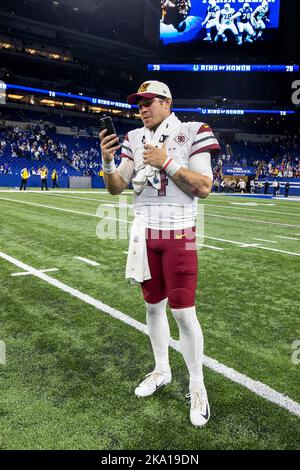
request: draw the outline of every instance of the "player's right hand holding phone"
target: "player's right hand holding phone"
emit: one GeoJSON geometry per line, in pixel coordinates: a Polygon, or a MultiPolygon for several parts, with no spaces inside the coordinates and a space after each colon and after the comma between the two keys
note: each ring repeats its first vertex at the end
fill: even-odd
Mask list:
{"type": "Polygon", "coordinates": [[[101,143],[101,147],[100,145],[103,161],[109,162],[113,160],[116,151],[121,147],[112,119],[108,116],[100,119],[100,133],[99,135],[101,143]]]}

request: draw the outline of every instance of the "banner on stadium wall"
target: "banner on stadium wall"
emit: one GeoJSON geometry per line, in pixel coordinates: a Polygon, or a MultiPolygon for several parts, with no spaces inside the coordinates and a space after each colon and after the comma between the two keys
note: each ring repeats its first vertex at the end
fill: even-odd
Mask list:
{"type": "Polygon", "coordinates": [[[227,166],[223,166],[222,171],[223,175],[226,176],[238,176],[242,177],[249,176],[255,176],[256,174],[256,169],[253,167],[241,167],[227,166]]]}

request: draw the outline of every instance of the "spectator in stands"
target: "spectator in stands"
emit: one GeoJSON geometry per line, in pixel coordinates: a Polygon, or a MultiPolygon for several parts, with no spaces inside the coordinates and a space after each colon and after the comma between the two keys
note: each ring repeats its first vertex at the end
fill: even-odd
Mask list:
{"type": "Polygon", "coordinates": [[[61,172],[61,175],[68,175],[68,171],[66,167],[63,165],[61,172]]]}
{"type": "Polygon", "coordinates": [[[57,169],[53,169],[51,177],[52,181],[52,186],[54,190],[55,187],[59,187],[58,182],[57,184],[58,178],[58,174],[56,170],[57,169]]]}
{"type": "Polygon", "coordinates": [[[30,174],[26,167],[21,170],[21,181],[20,190],[26,190],[27,183],[30,176],[30,174]]]}

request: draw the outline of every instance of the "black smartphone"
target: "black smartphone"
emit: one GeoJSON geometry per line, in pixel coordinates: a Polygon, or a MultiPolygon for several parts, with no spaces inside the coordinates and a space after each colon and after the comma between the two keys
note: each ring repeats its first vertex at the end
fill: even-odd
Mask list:
{"type": "Polygon", "coordinates": [[[109,116],[104,116],[106,117],[100,118],[100,132],[104,130],[105,128],[107,131],[107,133],[105,135],[105,137],[110,135],[113,134],[117,134],[114,124],[111,117],[109,116]]]}

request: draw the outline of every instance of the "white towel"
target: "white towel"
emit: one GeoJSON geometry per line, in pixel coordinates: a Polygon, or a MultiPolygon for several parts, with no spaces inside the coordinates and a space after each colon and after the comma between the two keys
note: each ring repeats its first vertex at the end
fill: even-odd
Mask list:
{"type": "MultiPolygon", "coordinates": [[[[162,122],[156,130],[155,132],[145,127],[144,128],[145,143],[161,148],[162,146],[172,134],[172,136],[178,132],[181,125],[180,120],[176,117],[174,113],[170,113],[172,114],[162,122]]],[[[144,165],[137,170],[136,175],[132,182],[134,190],[137,194],[141,193],[148,183],[148,180],[155,189],[161,189],[160,170],[150,165],[144,165]]]]}
{"type": "Polygon", "coordinates": [[[126,268],[126,272],[125,277],[138,282],[142,282],[146,280],[151,279],[151,276],[148,262],[146,242],[146,228],[144,222],[141,218],[136,216],[133,222],[131,229],[129,245],[126,268]]]}

